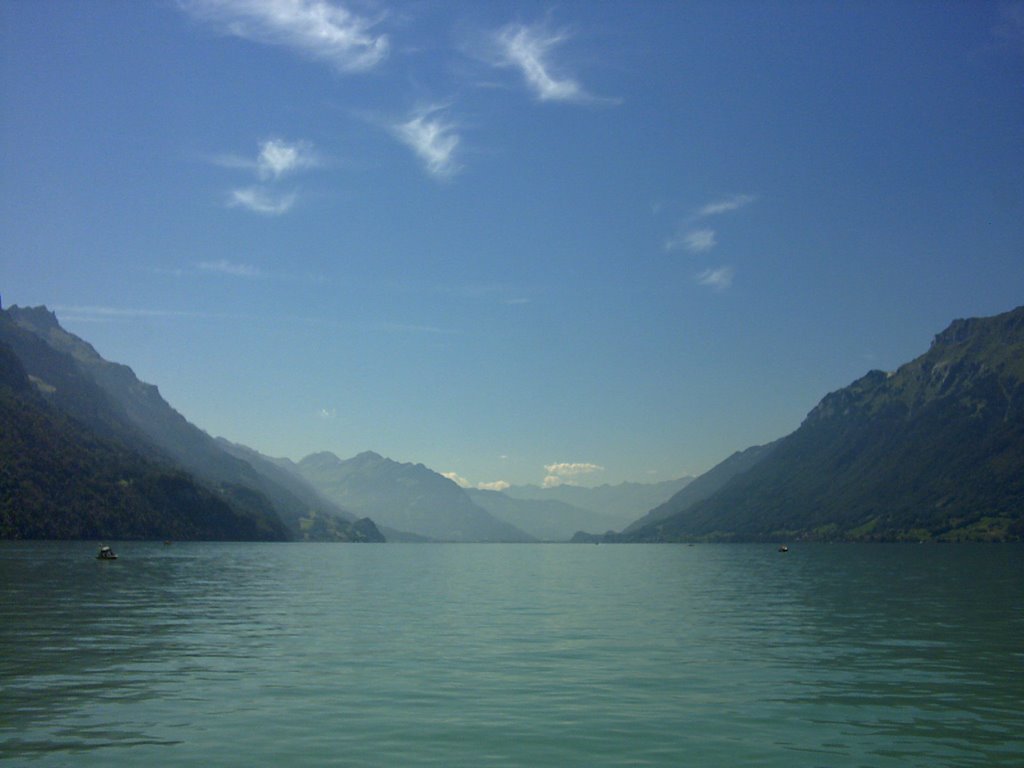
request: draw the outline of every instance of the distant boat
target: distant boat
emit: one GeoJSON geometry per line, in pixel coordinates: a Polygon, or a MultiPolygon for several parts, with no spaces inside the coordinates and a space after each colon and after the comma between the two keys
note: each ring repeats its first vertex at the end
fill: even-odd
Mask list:
{"type": "Polygon", "coordinates": [[[789,550],[788,546],[784,545],[782,545],[778,547],[778,552],[783,553],[788,552],[789,550]]]}
{"type": "Polygon", "coordinates": [[[104,560],[116,560],[118,556],[113,551],[109,546],[101,546],[97,555],[97,559],[104,560]]]}

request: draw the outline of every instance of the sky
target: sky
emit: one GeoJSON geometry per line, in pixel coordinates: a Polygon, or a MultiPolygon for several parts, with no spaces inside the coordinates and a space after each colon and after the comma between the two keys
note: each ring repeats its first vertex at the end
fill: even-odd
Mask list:
{"type": "Polygon", "coordinates": [[[926,351],[933,336],[958,317],[995,315],[1024,303],[1024,2],[575,2],[431,2],[427,0],[107,0],[99,2],[0,2],[0,293],[4,307],[47,305],[66,328],[158,388],[172,406],[209,433],[293,460],[326,449],[344,458],[368,450],[430,467],[468,485],[653,482],[705,471],[730,453],[789,434],[822,397],[874,369],[892,370],[926,351]]]}

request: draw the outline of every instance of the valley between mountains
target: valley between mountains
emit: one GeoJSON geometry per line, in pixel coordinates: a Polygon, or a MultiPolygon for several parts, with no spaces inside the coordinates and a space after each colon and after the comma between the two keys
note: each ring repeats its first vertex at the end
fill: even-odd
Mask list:
{"type": "Polygon", "coordinates": [[[398,462],[369,450],[345,460],[325,451],[295,461],[265,456],[248,447],[208,435],[166,403],[156,386],[140,381],[129,367],[104,359],[89,343],[64,329],[49,309],[11,306],[0,313],[0,539],[176,539],[371,542],[396,541],[504,542],[829,541],[1012,541],[1024,539],[1024,307],[993,317],[958,320],[936,336],[929,350],[892,372],[871,371],[849,386],[825,396],[795,431],[769,444],[741,449],[702,475],[663,482],[598,486],[512,486],[501,491],[464,488],[424,465],[398,462]]]}

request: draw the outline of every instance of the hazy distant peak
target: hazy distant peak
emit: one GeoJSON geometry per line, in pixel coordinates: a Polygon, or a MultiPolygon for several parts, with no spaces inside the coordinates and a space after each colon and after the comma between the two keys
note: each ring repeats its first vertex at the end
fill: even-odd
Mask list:
{"type": "Polygon", "coordinates": [[[376,462],[384,460],[383,456],[371,450],[367,450],[356,455],[353,459],[364,462],[372,461],[376,462]]]}
{"type": "Polygon", "coordinates": [[[320,466],[324,467],[336,465],[342,463],[341,459],[333,453],[329,451],[323,451],[310,454],[301,459],[297,464],[304,467],[316,466],[320,466]]]}

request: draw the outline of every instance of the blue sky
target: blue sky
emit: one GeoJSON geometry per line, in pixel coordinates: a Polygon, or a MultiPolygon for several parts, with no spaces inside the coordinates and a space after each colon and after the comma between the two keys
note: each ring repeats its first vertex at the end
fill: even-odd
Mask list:
{"type": "Polygon", "coordinates": [[[49,3],[0,3],[0,194],[0,288],[5,306],[46,304],[109,359],[128,364],[196,425],[269,454],[297,458],[320,449],[346,456],[368,449],[455,475],[469,484],[651,481],[704,471],[731,452],[788,434],[821,397],[875,368],[891,369],[919,354],[952,318],[1005,312],[1024,300],[1024,4],[987,2],[345,2],[269,0],[49,3]]]}

